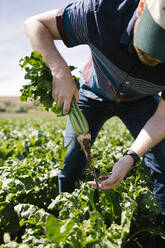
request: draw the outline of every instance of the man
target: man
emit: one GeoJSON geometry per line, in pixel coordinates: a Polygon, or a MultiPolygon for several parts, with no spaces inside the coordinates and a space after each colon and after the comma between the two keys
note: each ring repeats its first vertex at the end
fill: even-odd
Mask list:
{"type": "MultiPolygon", "coordinates": [[[[93,143],[100,129],[106,120],[115,115],[119,117],[125,124],[135,139],[129,151],[126,151],[122,158],[114,165],[111,175],[105,178],[99,183],[100,189],[109,189],[118,185],[132,167],[143,155],[145,164],[150,167],[152,175],[154,188],[153,192],[155,199],[162,209],[161,224],[165,226],[165,130],[165,44],[165,0],[133,0],[79,0],[60,10],[54,10],[32,17],[25,21],[25,32],[33,49],[39,51],[43,56],[45,62],[49,67],[53,76],[53,90],[52,94],[59,107],[63,106],[64,115],[68,113],[73,95],[79,103],[80,107],[88,121],[92,137],[92,143],[93,143]],[[81,83],[79,94],[66,63],[56,48],[53,40],[59,40],[61,38],[68,47],[84,44],[88,44],[91,50],[91,55],[87,64],[82,72],[81,83]],[[163,92],[159,100],[158,92],[163,92]]],[[[74,183],[82,170],[86,162],[85,156],[80,147],[77,141],[73,141],[69,148],[64,161],[64,169],[60,171],[59,178],[60,191],[65,191],[72,192],[74,188],[74,183]]],[[[68,120],[66,131],[65,144],[69,143],[74,135],[68,120]]],[[[96,186],[94,182],[89,182],[90,185],[96,186]]]]}

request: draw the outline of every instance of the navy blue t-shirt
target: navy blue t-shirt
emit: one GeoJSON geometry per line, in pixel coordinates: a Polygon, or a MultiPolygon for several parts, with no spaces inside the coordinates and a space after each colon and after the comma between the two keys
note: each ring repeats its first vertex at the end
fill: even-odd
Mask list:
{"type": "MultiPolygon", "coordinates": [[[[132,77],[129,72],[136,69],[135,67],[136,63],[138,68],[142,65],[134,51],[132,44],[133,34],[133,27],[137,18],[136,15],[139,0],[78,0],[68,5],[62,10],[60,10],[57,19],[57,24],[59,32],[65,44],[69,47],[85,44],[89,45],[91,51],[91,55],[87,64],[82,72],[81,83],[81,90],[85,94],[95,98],[106,98],[111,100],[115,100],[119,98],[124,100],[126,95],[132,95],[132,100],[143,97],[146,95],[157,93],[165,89],[165,86],[160,86],[142,78],[132,77]]],[[[149,76],[151,68],[145,67],[143,65],[144,75],[146,70],[149,76]]]]}

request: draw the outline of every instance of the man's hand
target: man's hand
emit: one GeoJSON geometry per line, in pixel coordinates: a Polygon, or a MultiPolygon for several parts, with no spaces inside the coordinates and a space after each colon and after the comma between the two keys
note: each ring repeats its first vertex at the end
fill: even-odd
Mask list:
{"type": "Polygon", "coordinates": [[[69,112],[70,106],[73,97],[74,95],[77,102],[78,100],[78,90],[76,85],[73,79],[68,67],[64,67],[61,73],[60,71],[58,74],[54,74],[53,78],[52,87],[52,96],[56,103],[57,103],[58,107],[63,107],[63,113],[66,114],[69,112]]]}
{"type": "MultiPolygon", "coordinates": [[[[112,174],[109,176],[102,176],[98,182],[99,184],[99,188],[102,190],[107,190],[119,185],[120,183],[126,175],[130,170],[132,168],[133,162],[133,158],[128,155],[126,156],[125,156],[117,162],[114,166],[112,170],[112,174]]],[[[95,181],[91,181],[87,183],[92,186],[96,187],[96,185],[95,181]]]]}
{"type": "Polygon", "coordinates": [[[28,39],[33,50],[37,51],[41,53],[45,64],[49,67],[53,76],[52,89],[52,96],[55,101],[59,107],[63,107],[63,113],[66,114],[69,112],[70,106],[71,101],[73,96],[75,96],[77,102],[78,100],[78,90],[73,79],[70,71],[65,61],[57,49],[55,45],[54,40],[60,40],[61,38],[58,30],[56,21],[56,17],[58,13],[58,10],[54,10],[33,16],[25,21],[24,27],[24,31],[28,39]]]}

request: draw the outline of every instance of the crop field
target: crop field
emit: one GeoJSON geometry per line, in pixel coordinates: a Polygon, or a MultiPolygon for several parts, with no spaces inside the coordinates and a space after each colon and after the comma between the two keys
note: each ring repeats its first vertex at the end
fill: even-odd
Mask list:
{"type": "MultiPolygon", "coordinates": [[[[58,195],[58,169],[63,166],[63,161],[66,150],[63,146],[66,118],[64,117],[57,118],[50,115],[40,117],[24,115],[26,116],[0,116],[0,248],[5,247],[11,248],[13,247],[26,248],[30,247],[45,248],[149,248],[156,248],[156,235],[160,235],[165,236],[156,224],[156,216],[160,211],[153,199],[152,192],[152,185],[149,174],[149,170],[141,163],[131,170],[123,182],[117,187],[111,190],[98,192],[97,190],[87,184],[87,181],[94,180],[89,165],[87,164],[79,181],[77,182],[75,191],[71,194],[65,193],[58,195]]],[[[123,152],[131,145],[133,139],[124,126],[116,117],[104,124],[92,148],[92,154],[97,174],[97,176],[106,175],[110,173],[115,162],[122,157],[123,152]]]]}

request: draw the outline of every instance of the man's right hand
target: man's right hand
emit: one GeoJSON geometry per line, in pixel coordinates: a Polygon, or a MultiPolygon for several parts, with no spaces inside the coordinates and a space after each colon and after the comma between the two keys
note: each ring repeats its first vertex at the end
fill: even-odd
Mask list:
{"type": "Polygon", "coordinates": [[[77,102],[78,100],[78,90],[75,82],[74,81],[70,71],[68,67],[66,66],[65,65],[62,71],[61,69],[58,73],[54,73],[53,77],[52,86],[52,96],[56,103],[57,103],[58,107],[63,107],[63,113],[66,114],[69,112],[70,108],[70,105],[73,97],[74,95],[77,102]]]}
{"type": "Polygon", "coordinates": [[[52,89],[52,96],[55,101],[59,107],[63,107],[63,114],[67,114],[69,111],[72,98],[75,96],[77,102],[78,100],[78,90],[72,76],[70,71],[66,63],[57,49],[55,45],[54,40],[60,40],[61,38],[57,28],[56,17],[58,10],[53,10],[28,18],[25,22],[24,27],[24,31],[28,39],[33,50],[40,52],[42,54],[45,64],[49,67],[51,71],[53,76],[52,89]]]}

